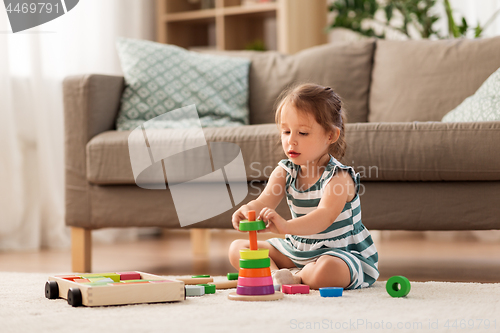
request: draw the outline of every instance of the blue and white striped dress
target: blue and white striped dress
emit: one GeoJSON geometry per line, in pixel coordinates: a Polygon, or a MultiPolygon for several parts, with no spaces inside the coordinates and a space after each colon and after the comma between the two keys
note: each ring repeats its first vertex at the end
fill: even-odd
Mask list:
{"type": "Polygon", "coordinates": [[[301,217],[316,209],[324,192],[326,186],[339,169],[347,170],[355,182],[356,194],[352,201],[346,203],[341,213],[327,229],[317,234],[304,236],[286,235],[285,239],[279,238],[268,239],[268,242],[281,252],[292,260],[297,267],[301,268],[308,263],[316,261],[321,255],[330,255],[340,258],[346,262],[349,268],[351,276],[351,282],[346,289],[355,289],[367,287],[373,284],[379,276],[378,265],[378,254],[369,232],[361,222],[361,210],[359,194],[360,177],[352,167],[343,165],[332,156],[319,180],[307,190],[301,191],[296,188],[297,176],[301,167],[286,159],[280,161],[278,165],[282,167],[287,171],[286,182],[286,192],[287,200],[293,218],[301,217]]]}

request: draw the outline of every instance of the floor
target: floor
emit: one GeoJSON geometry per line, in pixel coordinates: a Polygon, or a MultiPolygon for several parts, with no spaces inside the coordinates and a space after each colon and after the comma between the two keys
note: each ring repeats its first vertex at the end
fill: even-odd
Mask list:
{"type": "MultiPolygon", "coordinates": [[[[429,240],[419,237],[411,236],[411,232],[407,232],[407,237],[392,237],[388,239],[383,238],[376,241],[379,257],[380,280],[385,280],[394,275],[403,275],[414,281],[486,282],[484,283],[500,282],[500,242],[480,242],[468,239],[456,241],[443,241],[429,240]]],[[[237,271],[228,263],[227,250],[232,240],[247,237],[236,231],[230,230],[211,230],[209,255],[192,255],[189,232],[185,230],[164,231],[160,236],[143,238],[137,241],[107,245],[93,244],[93,272],[135,270],[164,275],[189,275],[200,274],[221,275],[237,271]]],[[[9,253],[0,253],[0,271],[66,273],[71,271],[70,254],[68,250],[44,250],[37,252],[9,253]]],[[[266,235],[259,234],[259,239],[265,239],[266,235]]]]}

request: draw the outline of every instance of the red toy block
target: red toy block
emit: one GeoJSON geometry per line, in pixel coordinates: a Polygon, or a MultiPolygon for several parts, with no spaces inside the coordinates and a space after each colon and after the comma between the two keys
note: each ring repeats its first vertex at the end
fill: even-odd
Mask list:
{"type": "Polygon", "coordinates": [[[91,281],[88,279],[76,279],[74,280],[73,281],[73,282],[80,283],[87,283],[91,281]]]}
{"type": "Polygon", "coordinates": [[[58,275],[60,276],[56,276],[56,277],[67,280],[74,281],[76,279],[82,279],[82,277],[81,276],[69,275],[58,275]]]}
{"type": "Polygon", "coordinates": [[[282,285],[282,292],[286,294],[309,294],[310,290],[309,286],[304,284],[294,284],[290,285],[282,285]]]}
{"type": "Polygon", "coordinates": [[[120,281],[129,280],[140,280],[141,278],[141,277],[140,273],[136,272],[118,272],[116,273],[120,275],[120,281]]]}

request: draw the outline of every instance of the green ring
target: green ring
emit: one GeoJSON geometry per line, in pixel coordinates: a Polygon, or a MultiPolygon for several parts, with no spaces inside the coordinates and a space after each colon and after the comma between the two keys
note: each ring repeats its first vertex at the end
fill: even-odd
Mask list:
{"type": "Polygon", "coordinates": [[[266,228],[266,224],[264,221],[260,220],[254,221],[242,220],[241,222],[240,220],[239,229],[241,231],[250,231],[263,230],[266,228]]]}
{"type": "Polygon", "coordinates": [[[257,259],[240,259],[239,264],[240,262],[240,268],[265,268],[270,267],[270,258],[268,257],[269,258],[257,259]]]}
{"type": "Polygon", "coordinates": [[[410,292],[411,286],[409,281],[406,277],[402,276],[394,276],[390,278],[389,278],[386,284],[386,290],[390,296],[395,297],[402,297],[406,296],[410,292]]]}
{"type": "Polygon", "coordinates": [[[216,290],[216,285],[212,284],[196,284],[199,286],[203,286],[205,289],[205,294],[215,294],[216,290]]]}

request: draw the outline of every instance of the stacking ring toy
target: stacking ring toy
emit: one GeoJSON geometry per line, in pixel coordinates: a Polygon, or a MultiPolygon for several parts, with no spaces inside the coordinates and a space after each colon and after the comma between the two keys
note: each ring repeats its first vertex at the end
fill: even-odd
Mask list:
{"type": "Polygon", "coordinates": [[[402,276],[391,276],[393,277],[389,278],[386,284],[386,289],[389,295],[393,297],[402,297],[406,296],[410,292],[411,286],[409,281],[406,277],[402,276]]]}
{"type": "Polygon", "coordinates": [[[263,230],[266,228],[266,224],[264,221],[260,220],[255,221],[242,220],[239,224],[239,230],[242,231],[250,231],[263,230]]]}

